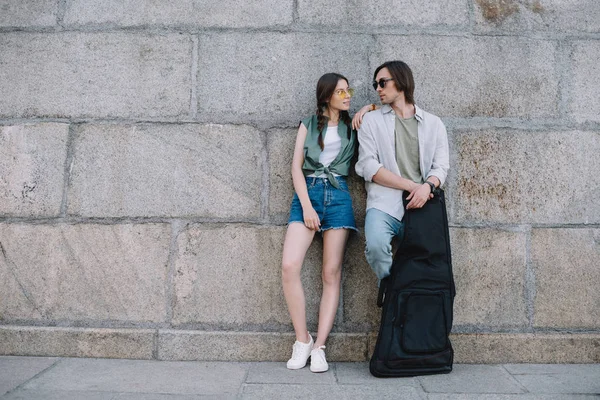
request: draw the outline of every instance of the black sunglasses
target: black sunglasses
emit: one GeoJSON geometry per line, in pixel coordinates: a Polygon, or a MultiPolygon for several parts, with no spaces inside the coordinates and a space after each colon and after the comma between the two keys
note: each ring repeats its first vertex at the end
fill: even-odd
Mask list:
{"type": "Polygon", "coordinates": [[[383,89],[384,88],[387,81],[390,81],[394,79],[392,78],[382,78],[378,81],[373,80],[372,85],[375,90],[377,90],[377,86],[379,85],[379,87],[383,89]]]}

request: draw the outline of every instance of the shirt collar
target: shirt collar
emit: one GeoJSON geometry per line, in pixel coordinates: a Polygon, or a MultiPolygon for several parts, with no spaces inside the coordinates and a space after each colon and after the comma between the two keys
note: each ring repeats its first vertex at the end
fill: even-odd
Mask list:
{"type": "MultiPolygon", "coordinates": [[[[418,121],[421,122],[423,121],[423,110],[415,104],[415,116],[418,121]]],[[[382,113],[385,114],[389,113],[393,111],[392,107],[388,104],[384,104],[381,108],[382,113]]]]}

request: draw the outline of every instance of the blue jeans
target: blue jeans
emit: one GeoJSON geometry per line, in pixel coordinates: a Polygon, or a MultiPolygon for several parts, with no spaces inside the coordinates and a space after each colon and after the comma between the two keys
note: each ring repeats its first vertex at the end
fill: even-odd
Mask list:
{"type": "Polygon", "coordinates": [[[397,236],[402,241],[404,230],[404,223],[384,212],[374,208],[367,209],[365,221],[365,229],[366,243],[365,256],[370,266],[377,276],[380,282],[385,277],[389,276],[392,264],[393,257],[392,250],[392,239],[397,236]]]}

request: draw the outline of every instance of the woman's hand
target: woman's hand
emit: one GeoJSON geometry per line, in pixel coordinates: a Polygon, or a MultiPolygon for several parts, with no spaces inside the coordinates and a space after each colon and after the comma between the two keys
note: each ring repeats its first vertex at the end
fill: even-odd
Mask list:
{"type": "Polygon", "coordinates": [[[433,197],[433,193],[431,193],[431,187],[426,183],[416,186],[411,192],[407,199],[409,202],[406,207],[406,209],[412,209],[419,208],[423,207],[428,200],[433,197]]]}
{"type": "Polygon", "coordinates": [[[362,124],[362,119],[365,114],[371,110],[371,104],[370,104],[361,108],[354,116],[352,122],[352,129],[357,130],[359,129],[361,124],[362,124]]]}
{"type": "Polygon", "coordinates": [[[305,209],[303,209],[303,217],[306,228],[316,231],[318,231],[320,227],[320,220],[317,213],[316,212],[313,207],[308,207],[305,209]]]}

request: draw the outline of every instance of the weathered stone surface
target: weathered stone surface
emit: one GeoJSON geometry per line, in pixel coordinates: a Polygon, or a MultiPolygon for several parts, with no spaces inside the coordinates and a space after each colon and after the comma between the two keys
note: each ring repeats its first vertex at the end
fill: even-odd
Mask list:
{"type": "Polygon", "coordinates": [[[474,13],[477,30],[485,32],[496,31],[508,32],[531,31],[582,32],[600,32],[600,4],[594,0],[580,0],[573,2],[562,0],[529,0],[524,2],[517,0],[474,0],[474,13]]]}
{"type": "Polygon", "coordinates": [[[69,213],[84,216],[197,216],[223,218],[258,218],[260,214],[261,168],[261,141],[259,132],[246,126],[200,125],[193,124],[173,125],[143,125],[126,126],[120,125],[83,125],[74,142],[74,159],[69,196],[69,213]]]}
{"type": "MultiPolygon", "coordinates": [[[[577,121],[600,121],[600,100],[597,94],[600,90],[600,82],[592,77],[598,76],[600,72],[597,61],[600,56],[600,43],[597,41],[580,41],[574,43],[571,55],[572,70],[570,72],[572,81],[570,111],[577,121]]],[[[598,137],[595,142],[598,143],[598,137]]]]}
{"type": "Polygon", "coordinates": [[[101,3],[93,3],[83,0],[72,0],[67,3],[65,18],[65,24],[107,24],[121,26],[150,26],[154,25],[169,26],[214,27],[232,28],[276,26],[287,25],[292,22],[293,8],[293,0],[261,0],[248,3],[241,3],[231,0],[216,2],[208,0],[188,0],[180,1],[175,4],[167,2],[155,2],[150,4],[141,0],[108,0],[101,3]]]}
{"type": "Polygon", "coordinates": [[[523,327],[527,324],[526,303],[524,295],[526,256],[526,234],[521,232],[512,232],[489,229],[463,229],[455,228],[450,231],[451,236],[452,262],[456,288],[456,295],[454,303],[454,326],[461,325],[484,327],[523,327]]]}
{"type": "Polygon", "coordinates": [[[131,358],[138,359],[153,359],[155,330],[137,329],[100,329],[44,327],[0,326],[0,354],[7,355],[40,356],[75,357],[131,358]]]}
{"type": "Polygon", "coordinates": [[[57,21],[58,3],[56,0],[37,0],[33,1],[13,0],[4,0],[0,5],[0,27],[46,27],[55,25],[57,21]]]}
{"type": "Polygon", "coordinates": [[[165,224],[121,225],[99,225],[91,224],[69,225],[64,224],[46,225],[0,224],[0,291],[3,295],[0,304],[0,320],[81,320],[152,321],[157,322],[165,320],[165,279],[171,228],[165,224]]]}
{"type": "MultiPolygon", "coordinates": [[[[173,320],[174,324],[209,324],[213,326],[241,327],[249,324],[278,327],[291,325],[281,283],[281,264],[285,227],[248,226],[240,225],[199,225],[192,225],[178,236],[178,253],[175,262],[176,273],[174,282],[176,299],[173,320]]],[[[322,289],[321,278],[322,240],[314,240],[308,251],[301,274],[306,298],[306,312],[310,330],[314,331],[322,289]]]]}
{"type": "Polygon", "coordinates": [[[190,70],[192,49],[192,41],[187,37],[179,34],[85,33],[62,32],[58,33],[3,33],[0,42],[0,80],[3,94],[0,98],[0,117],[57,117],[61,118],[80,117],[178,117],[188,116],[191,82],[190,70]]]}
{"type": "Polygon", "coordinates": [[[377,331],[379,326],[381,311],[376,305],[378,292],[376,276],[368,264],[364,255],[365,245],[365,241],[364,232],[359,234],[353,233],[348,242],[343,267],[343,281],[342,279],[344,314],[344,327],[349,330],[363,332],[377,331]]]}
{"type": "Polygon", "coordinates": [[[596,394],[600,393],[600,364],[562,365],[541,364],[531,365],[514,364],[503,366],[531,393],[561,393],[565,394],[578,393],[585,393],[596,394]]]}
{"type": "MultiPolygon", "coordinates": [[[[288,361],[295,338],[294,333],[264,332],[193,331],[171,330],[159,330],[158,345],[158,358],[162,360],[193,360],[216,361],[288,361]]],[[[327,359],[331,361],[365,361],[368,337],[364,334],[331,333],[327,342],[327,359]]]]}
{"type": "Polygon", "coordinates": [[[520,333],[518,334],[453,334],[450,338],[455,351],[455,363],[461,363],[600,363],[600,334],[532,334],[520,333]]]}
{"type": "Polygon", "coordinates": [[[600,190],[600,183],[596,176],[596,171],[600,170],[600,161],[594,156],[600,152],[599,132],[589,131],[551,132],[545,131],[525,131],[507,129],[459,130],[453,133],[451,148],[452,172],[448,184],[450,194],[449,215],[452,222],[459,223],[578,223],[600,223],[600,202],[596,195],[600,190]]]}
{"type": "Polygon", "coordinates": [[[318,78],[326,72],[340,72],[349,79],[350,85],[358,90],[351,109],[357,109],[368,103],[366,95],[370,80],[366,53],[373,44],[370,35],[350,35],[311,33],[246,33],[212,33],[200,35],[199,43],[198,102],[198,115],[203,121],[256,123],[269,126],[294,125],[303,118],[312,114],[316,108],[315,91],[318,78]]]}
{"type": "Polygon", "coordinates": [[[396,387],[388,385],[366,387],[358,385],[318,385],[296,384],[247,384],[242,387],[241,394],[241,398],[248,400],[258,400],[279,398],[292,399],[312,399],[325,397],[339,399],[364,399],[373,398],[385,400],[406,400],[423,399],[425,395],[421,388],[406,386],[396,387]]]}
{"type": "Polygon", "coordinates": [[[349,2],[342,0],[331,1],[325,3],[314,0],[299,0],[298,5],[299,21],[303,23],[323,25],[329,28],[333,25],[340,29],[361,27],[366,28],[385,27],[393,29],[400,27],[418,27],[443,26],[448,27],[465,26],[469,21],[469,6],[467,0],[452,1],[446,0],[439,0],[429,1],[425,3],[417,0],[397,0],[386,3],[385,11],[382,11],[381,4],[375,1],[349,2]]]}
{"type": "Polygon", "coordinates": [[[0,215],[11,216],[44,216],[53,217],[59,215],[63,194],[65,161],[67,156],[68,124],[42,123],[33,125],[0,126],[0,215]]]}
{"type": "Polygon", "coordinates": [[[534,307],[534,325],[540,327],[583,328],[600,328],[600,292],[597,287],[600,280],[600,268],[598,268],[598,261],[600,254],[600,229],[534,229],[532,233],[531,246],[531,260],[535,275],[536,285],[536,293],[534,307]]]}
{"type": "Polygon", "coordinates": [[[426,110],[440,116],[467,117],[516,117],[531,118],[554,117],[558,110],[558,74],[556,64],[556,44],[548,41],[514,37],[469,37],[380,35],[377,40],[375,51],[369,54],[370,65],[375,67],[386,61],[398,59],[406,62],[412,69],[416,83],[415,98],[417,103],[426,110]]]}

